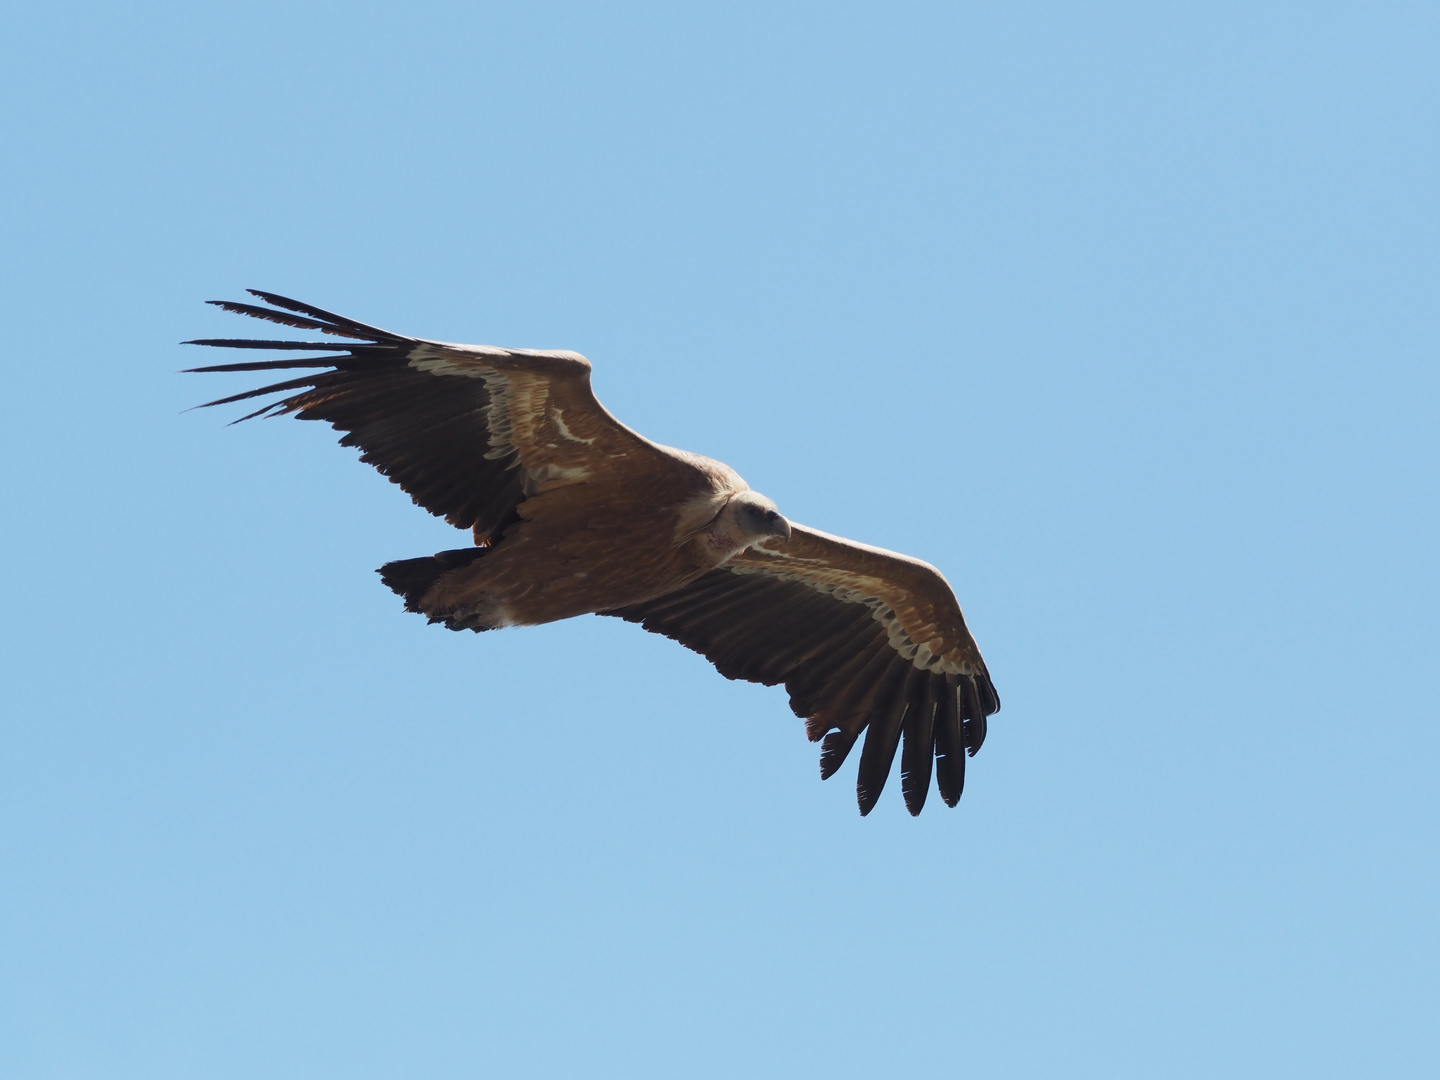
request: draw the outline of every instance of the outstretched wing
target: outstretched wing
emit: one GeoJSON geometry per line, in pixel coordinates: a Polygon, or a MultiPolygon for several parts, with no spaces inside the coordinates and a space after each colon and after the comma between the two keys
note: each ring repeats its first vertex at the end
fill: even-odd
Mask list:
{"type": "Polygon", "coordinates": [[[868,728],[858,772],[857,793],[862,815],[874,808],[903,737],[902,788],[909,813],[918,815],[925,801],[933,763],[942,799],[954,807],[963,790],[966,750],[973,756],[985,739],[987,716],[999,710],[999,700],[952,591],[940,572],[923,562],[796,525],[788,543],[775,540],[741,554],[682,589],[647,602],[605,612],[671,638],[706,656],[725,677],[787,687],[793,712],[805,719],[811,741],[822,740],[821,775],[826,779],[840,767],[863,730],[868,728]]]}
{"type": "Polygon", "coordinates": [[[361,448],[362,458],[404,489],[418,505],[458,527],[472,529],[477,544],[496,539],[517,517],[517,506],[525,497],[569,484],[620,477],[642,485],[653,470],[674,474],[674,462],[663,450],[621,424],[598,403],[590,387],[590,363],[578,353],[511,349],[434,342],[392,333],[275,294],[247,290],[271,306],[212,300],[225,310],[345,339],[340,342],[201,338],[186,344],[261,350],[320,353],[328,355],[213,365],[190,370],[204,372],[316,369],[304,375],[206,403],[210,407],[279,392],[288,395],[242,418],[288,413],[307,420],[324,420],[345,433],[341,444],[361,448]]]}

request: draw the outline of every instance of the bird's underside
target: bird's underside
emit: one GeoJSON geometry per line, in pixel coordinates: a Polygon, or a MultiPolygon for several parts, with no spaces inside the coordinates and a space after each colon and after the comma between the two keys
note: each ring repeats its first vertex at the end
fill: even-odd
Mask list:
{"type": "Polygon", "coordinates": [[[285,413],[327,422],[420,506],[472,534],[473,546],[387,564],[378,572],[410,609],[456,630],[542,623],[590,612],[627,619],[703,654],[728,678],[784,685],[811,741],[822,741],[821,777],[831,776],[866,731],[856,782],[861,814],[873,809],[901,745],[902,789],[910,813],[920,813],[933,769],[942,798],[953,807],[962,793],[966,756],[978,751],[999,701],[951,589],[937,570],[917,560],[791,524],[726,465],[648,441],[609,415],[590,391],[590,363],[576,353],[458,345],[396,335],[280,296],[250,291],[267,305],[213,301],[229,311],[345,340],[337,341],[202,339],[191,344],[323,355],[196,367],[203,372],[308,369],[306,374],[207,403],[214,406],[275,393],[285,395],[240,419],[285,413]]]}

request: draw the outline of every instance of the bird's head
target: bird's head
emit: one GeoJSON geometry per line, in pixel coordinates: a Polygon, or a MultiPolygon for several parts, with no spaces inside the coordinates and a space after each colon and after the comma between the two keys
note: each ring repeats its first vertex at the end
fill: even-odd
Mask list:
{"type": "Polygon", "coordinates": [[[727,519],[728,531],[739,541],[742,547],[749,547],[771,537],[778,537],[788,542],[792,533],[790,522],[778,512],[774,502],[756,492],[746,490],[732,498],[722,516],[727,519]]]}

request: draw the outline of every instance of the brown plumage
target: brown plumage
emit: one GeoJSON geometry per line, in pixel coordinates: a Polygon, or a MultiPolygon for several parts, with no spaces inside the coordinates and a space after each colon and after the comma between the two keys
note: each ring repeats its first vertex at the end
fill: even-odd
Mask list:
{"type": "Polygon", "coordinates": [[[590,388],[590,363],[580,354],[448,344],[393,334],[274,294],[250,291],[270,306],[212,301],[226,310],[347,340],[339,342],[203,339],[187,344],[327,354],[202,367],[199,372],[312,369],[308,374],[207,403],[215,406],[277,392],[287,395],[240,419],[280,412],[329,423],[373,465],[427,510],[472,533],[475,546],[387,564],[378,571],[407,607],[456,630],[537,624],[591,612],[623,618],[704,654],[727,678],[784,685],[811,741],[822,741],[821,778],[832,776],[867,730],[856,781],[862,815],[874,806],[902,743],[902,795],[911,814],[921,812],[933,769],[942,799],[953,807],[964,789],[965,755],[978,751],[999,701],[952,591],[937,569],[917,560],[791,524],[725,464],[651,442],[621,424],[599,404],[590,388]]]}

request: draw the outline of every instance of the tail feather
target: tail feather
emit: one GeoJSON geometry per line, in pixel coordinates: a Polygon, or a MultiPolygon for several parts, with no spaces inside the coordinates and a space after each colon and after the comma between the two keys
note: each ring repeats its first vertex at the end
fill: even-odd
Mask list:
{"type": "Polygon", "coordinates": [[[489,547],[476,547],[443,551],[431,556],[389,562],[377,570],[386,586],[404,598],[406,611],[422,613],[420,605],[423,598],[445,573],[467,566],[489,552],[489,547]]]}

